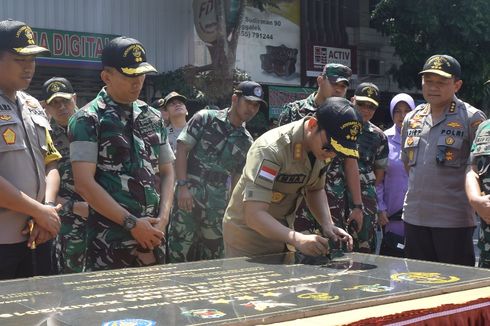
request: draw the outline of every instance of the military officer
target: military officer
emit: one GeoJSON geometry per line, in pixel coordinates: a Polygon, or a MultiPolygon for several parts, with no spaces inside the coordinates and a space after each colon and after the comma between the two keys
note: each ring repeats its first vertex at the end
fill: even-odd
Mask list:
{"type": "Polygon", "coordinates": [[[480,225],[478,246],[481,251],[478,266],[484,268],[490,268],[490,145],[490,120],[487,120],[478,127],[471,150],[470,160],[471,164],[468,168],[466,176],[466,192],[470,203],[477,213],[480,218],[480,225]]]}
{"type": "Polygon", "coordinates": [[[60,189],[58,193],[57,202],[63,205],[60,215],[61,221],[61,228],[55,242],[55,270],[59,273],[68,273],[83,272],[85,264],[86,238],[86,221],[88,214],[88,204],[75,192],[74,187],[73,176],[70,159],[69,142],[67,132],[68,120],[74,114],[77,109],[76,102],[76,94],[71,84],[66,78],[60,77],[53,77],[44,83],[42,89],[42,104],[47,114],[51,117],[50,124],[52,129],[51,134],[55,146],[63,157],[58,162],[58,168],[61,180],[60,189]]]}
{"type": "Polygon", "coordinates": [[[165,128],[159,111],[138,100],[145,78],[145,73],[156,72],[155,68],[146,61],[146,51],[140,42],[132,38],[123,36],[112,39],[104,48],[102,54],[103,69],[101,77],[106,86],[100,91],[96,98],[72,116],[69,122],[70,153],[76,190],[90,205],[87,226],[87,270],[98,270],[151,265],[164,262],[164,248],[162,243],[173,196],[174,177],[173,164],[174,156],[168,142],[165,128]]]}
{"type": "Polygon", "coordinates": [[[420,105],[406,116],[402,126],[402,150],[401,157],[409,173],[408,191],[405,198],[403,217],[405,224],[405,253],[408,258],[472,266],[476,263],[472,239],[475,226],[473,212],[465,194],[465,172],[470,150],[478,125],[486,118],[484,113],[459,99],[455,95],[462,85],[460,64],[456,59],[448,55],[437,54],[427,59],[421,72],[422,78],[422,92],[427,104],[420,105]]]}
{"type": "Polygon", "coordinates": [[[178,262],[223,258],[222,220],[229,196],[229,187],[233,188],[242,171],[248,150],[252,143],[252,137],[245,127],[245,122],[250,121],[257,113],[260,107],[265,110],[267,104],[263,99],[263,89],[258,83],[251,81],[245,81],[238,85],[231,99],[231,107],[221,110],[201,110],[190,119],[187,126],[178,137],[176,167],[177,181],[176,202],[172,216],[169,233],[170,262],[178,262]]]}
{"type": "Polygon", "coordinates": [[[45,113],[38,101],[23,91],[28,88],[35,72],[35,55],[49,53],[48,49],[36,45],[32,29],[22,21],[4,20],[0,23],[0,190],[0,279],[5,279],[32,276],[36,274],[47,275],[51,273],[51,241],[47,241],[55,237],[60,227],[58,212],[61,207],[55,204],[59,183],[59,175],[55,165],[61,156],[51,141],[50,126],[45,113]],[[31,217],[34,223],[29,238],[27,225],[31,217]],[[35,249],[36,253],[32,254],[29,248],[35,249]],[[33,255],[36,262],[35,269],[32,259],[33,255]]]}
{"type": "MultiPolygon", "coordinates": [[[[337,156],[330,160],[327,169],[327,182],[325,186],[332,216],[334,221],[343,221],[347,212],[346,189],[347,187],[355,200],[348,216],[348,223],[355,221],[354,225],[360,230],[362,227],[363,216],[358,163],[356,158],[350,157],[337,156]]],[[[314,115],[318,107],[327,99],[332,96],[345,97],[352,72],[350,68],[340,64],[330,63],[325,65],[322,74],[317,77],[318,90],[305,99],[286,104],[281,114],[279,124],[282,125],[298,120],[306,116],[314,115]]],[[[305,201],[298,207],[297,217],[294,229],[310,233],[321,232],[320,227],[311,213],[307,208],[305,201]]]]}
{"type": "Polygon", "coordinates": [[[352,238],[343,230],[333,225],[324,188],[325,182],[325,159],[338,155],[357,157],[357,147],[355,139],[361,127],[360,119],[348,100],[336,97],[329,99],[319,107],[315,117],[305,117],[298,121],[270,130],[256,140],[249,151],[243,173],[233,193],[225,214],[223,225],[226,257],[251,256],[285,252],[287,243],[307,255],[324,255],[328,253],[327,237],[335,242],[339,239],[345,242],[352,248],[352,238]],[[322,228],[323,234],[305,234],[292,230],[297,205],[304,195],[309,208],[322,228]]]}
{"type": "MultiPolygon", "coordinates": [[[[350,226],[349,231],[354,240],[354,251],[369,253],[375,253],[376,247],[376,235],[375,228],[378,209],[376,190],[376,185],[382,181],[383,173],[388,161],[388,145],[387,138],[383,131],[372,123],[370,121],[379,105],[380,92],[377,86],[371,83],[361,83],[356,89],[352,102],[362,117],[363,123],[362,131],[358,137],[359,151],[359,161],[358,159],[363,208],[363,222],[360,231],[350,226]]],[[[349,202],[351,208],[353,205],[352,196],[348,193],[349,202]]],[[[345,222],[339,225],[344,226],[345,222]]]]}

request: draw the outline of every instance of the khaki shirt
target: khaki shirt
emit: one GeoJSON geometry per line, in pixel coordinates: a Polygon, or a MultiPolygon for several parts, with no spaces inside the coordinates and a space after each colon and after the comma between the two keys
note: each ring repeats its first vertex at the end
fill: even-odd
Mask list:
{"type": "Polygon", "coordinates": [[[285,226],[292,225],[296,209],[299,202],[306,190],[316,190],[323,189],[325,184],[324,161],[316,160],[312,167],[307,154],[302,147],[304,132],[304,123],[307,117],[298,121],[273,129],[265,133],[254,142],[249,151],[243,173],[233,192],[230,202],[225,213],[223,225],[224,239],[227,249],[226,256],[246,255],[251,256],[285,251],[285,243],[274,241],[264,237],[246,225],[244,218],[244,201],[257,201],[269,203],[268,213],[285,226]]]}
{"type": "MultiPolygon", "coordinates": [[[[30,197],[40,202],[44,200],[46,188],[46,174],[45,165],[62,157],[54,146],[49,133],[51,128],[43,109],[37,100],[24,92],[17,92],[16,96],[17,100],[15,104],[0,92],[0,175],[8,181],[15,187],[30,197]]],[[[29,217],[20,213],[0,207],[0,244],[7,244],[20,243],[28,239],[20,233],[24,228],[29,217]]]]}
{"type": "Polygon", "coordinates": [[[461,101],[455,97],[451,105],[443,116],[440,121],[433,122],[429,106],[424,104],[419,106],[407,115],[402,125],[402,161],[409,166],[409,179],[408,190],[405,198],[403,218],[405,222],[415,225],[429,227],[453,228],[458,227],[470,227],[475,225],[475,220],[465,193],[465,172],[471,146],[478,126],[485,118],[485,114],[479,110],[461,101]],[[435,162],[438,154],[440,163],[435,162]]]}

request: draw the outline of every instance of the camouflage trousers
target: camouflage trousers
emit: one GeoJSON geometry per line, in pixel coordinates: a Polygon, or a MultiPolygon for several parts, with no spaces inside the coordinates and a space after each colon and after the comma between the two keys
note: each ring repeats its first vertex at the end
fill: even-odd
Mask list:
{"type": "Polygon", "coordinates": [[[94,211],[90,210],[87,226],[87,247],[86,270],[91,271],[115,269],[130,267],[136,267],[147,266],[165,263],[165,245],[163,242],[160,246],[150,250],[140,247],[129,231],[127,231],[121,226],[103,217],[94,211]]]}
{"type": "MultiPolygon", "coordinates": [[[[377,210],[377,198],[374,180],[371,181],[367,180],[365,175],[361,174],[361,194],[362,202],[364,207],[363,212],[363,224],[361,230],[357,232],[357,226],[355,223],[351,223],[348,228],[348,233],[353,237],[354,245],[353,251],[357,252],[370,253],[374,254],[376,250],[376,234],[377,210]]],[[[350,193],[348,193],[348,197],[351,208],[353,203],[350,193]]]]}
{"type": "Polygon", "coordinates": [[[55,258],[54,262],[56,271],[61,274],[76,273],[83,272],[85,268],[86,247],[87,243],[86,234],[86,220],[79,216],[74,214],[64,214],[60,216],[61,222],[61,228],[55,240],[55,250],[54,252],[55,258]]]}
{"type": "Polygon", "coordinates": [[[481,223],[480,226],[478,247],[479,247],[481,251],[480,253],[480,257],[478,266],[484,268],[490,268],[490,225],[481,219],[480,218],[481,223]]]}
{"type": "Polygon", "coordinates": [[[224,257],[224,248],[222,222],[227,203],[227,191],[224,185],[216,186],[194,182],[190,187],[190,191],[193,197],[194,206],[191,212],[187,212],[178,208],[177,199],[177,193],[170,220],[168,240],[168,245],[169,251],[168,255],[170,263],[216,259],[224,257]]]}

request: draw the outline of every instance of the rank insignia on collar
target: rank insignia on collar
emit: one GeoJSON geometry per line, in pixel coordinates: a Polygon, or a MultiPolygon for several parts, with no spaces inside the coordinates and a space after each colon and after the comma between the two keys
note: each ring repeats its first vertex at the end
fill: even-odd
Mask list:
{"type": "Polygon", "coordinates": [[[452,113],[456,112],[456,103],[454,102],[452,102],[448,111],[448,113],[452,113]]]}

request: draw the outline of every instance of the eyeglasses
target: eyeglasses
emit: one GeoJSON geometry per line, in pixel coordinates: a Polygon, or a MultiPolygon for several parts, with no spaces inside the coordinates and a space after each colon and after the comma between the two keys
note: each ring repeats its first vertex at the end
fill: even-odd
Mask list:
{"type": "Polygon", "coordinates": [[[356,104],[360,107],[364,107],[369,109],[373,111],[375,111],[377,108],[378,107],[368,102],[356,102],[356,104]]]}

